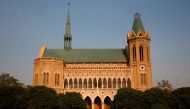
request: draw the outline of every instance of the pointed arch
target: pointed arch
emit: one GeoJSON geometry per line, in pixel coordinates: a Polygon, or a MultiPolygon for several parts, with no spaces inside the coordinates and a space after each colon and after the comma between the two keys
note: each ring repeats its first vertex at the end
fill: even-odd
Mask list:
{"type": "Polygon", "coordinates": [[[121,88],[121,79],[119,77],[117,83],[118,81],[118,88],[121,88]]]}
{"type": "Polygon", "coordinates": [[[68,88],[68,80],[66,78],[64,81],[64,87],[65,89],[68,88]]]}
{"type": "Polygon", "coordinates": [[[93,83],[94,88],[97,88],[97,82],[96,78],[94,78],[93,83]]]}
{"type": "Polygon", "coordinates": [[[131,81],[129,77],[127,80],[127,87],[130,88],[131,88],[131,81]]]}
{"type": "Polygon", "coordinates": [[[139,48],[140,60],[140,61],[144,61],[144,49],[143,45],[140,45],[139,48]]]}
{"type": "Polygon", "coordinates": [[[74,88],[77,88],[78,87],[77,80],[75,77],[74,82],[74,88]]]}
{"type": "Polygon", "coordinates": [[[132,52],[133,57],[133,61],[136,61],[136,47],[137,46],[133,45],[132,52]]]}
{"type": "Polygon", "coordinates": [[[114,77],[113,82],[113,88],[116,88],[116,79],[114,77]]]}
{"type": "Polygon", "coordinates": [[[112,82],[110,78],[108,80],[108,88],[112,88],[112,82]]]}
{"type": "Polygon", "coordinates": [[[98,80],[98,88],[102,88],[102,81],[100,77],[98,80]]]}
{"type": "Polygon", "coordinates": [[[86,105],[87,109],[91,109],[92,107],[92,101],[90,97],[88,96],[83,100],[85,101],[87,106],[86,105]]]}
{"type": "Polygon", "coordinates": [[[103,88],[107,88],[107,81],[105,77],[103,80],[103,88]]]}
{"type": "Polygon", "coordinates": [[[127,79],[123,78],[122,83],[122,88],[126,88],[126,80],[127,79]]]}
{"type": "Polygon", "coordinates": [[[73,88],[73,82],[71,78],[69,81],[69,88],[73,88]]]}
{"type": "Polygon", "coordinates": [[[80,77],[79,82],[79,88],[82,88],[82,79],[80,77]]]}
{"type": "Polygon", "coordinates": [[[110,109],[111,101],[110,97],[108,95],[104,100],[104,109],[110,109]]]}
{"type": "Polygon", "coordinates": [[[97,109],[101,109],[102,105],[102,102],[99,96],[97,96],[94,100],[94,108],[97,109]]]}
{"type": "Polygon", "coordinates": [[[87,79],[85,77],[84,82],[84,86],[83,84],[84,88],[87,88],[87,79]]]}
{"type": "Polygon", "coordinates": [[[88,81],[88,88],[92,88],[92,80],[91,77],[88,81]]]}

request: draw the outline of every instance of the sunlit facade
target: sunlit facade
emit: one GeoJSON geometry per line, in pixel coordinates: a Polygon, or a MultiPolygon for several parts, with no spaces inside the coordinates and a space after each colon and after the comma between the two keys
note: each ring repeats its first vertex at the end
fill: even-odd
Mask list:
{"type": "Polygon", "coordinates": [[[119,49],[72,49],[72,39],[70,21],[70,16],[68,11],[66,26],[66,29],[64,37],[64,49],[50,49],[45,46],[47,45],[42,45],[40,49],[38,57],[34,61],[34,68],[33,85],[43,85],[55,89],[58,93],[73,92],[79,92],[87,103],[89,109],[108,109],[110,104],[117,92],[117,89],[122,88],[128,87],[140,90],[144,90],[148,89],[152,87],[152,68],[150,52],[150,34],[145,30],[141,21],[140,14],[138,13],[135,14],[132,29],[127,35],[127,39],[126,44],[123,48],[119,49]]]}

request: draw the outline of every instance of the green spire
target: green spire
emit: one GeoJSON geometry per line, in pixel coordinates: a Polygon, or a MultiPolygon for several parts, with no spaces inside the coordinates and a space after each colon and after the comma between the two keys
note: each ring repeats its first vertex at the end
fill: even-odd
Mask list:
{"type": "MultiPolygon", "coordinates": [[[[72,38],[71,31],[70,16],[69,10],[68,8],[68,12],[67,19],[66,26],[64,38],[64,49],[69,50],[71,49],[72,38]]],[[[70,3],[67,4],[70,5],[70,3]]]]}
{"type": "Polygon", "coordinates": [[[133,31],[136,33],[140,32],[138,31],[145,32],[145,30],[142,23],[141,18],[139,13],[135,13],[134,18],[134,20],[132,30],[133,31]]]}

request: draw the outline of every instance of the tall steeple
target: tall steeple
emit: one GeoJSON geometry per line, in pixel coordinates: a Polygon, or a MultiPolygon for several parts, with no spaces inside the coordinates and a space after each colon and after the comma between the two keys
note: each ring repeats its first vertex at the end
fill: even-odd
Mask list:
{"type": "Polygon", "coordinates": [[[141,32],[145,32],[145,30],[142,23],[140,13],[135,13],[134,17],[133,28],[132,26],[132,31],[136,34],[140,31],[141,32]]]}
{"type": "MultiPolygon", "coordinates": [[[[64,39],[64,48],[65,50],[69,50],[73,47],[71,47],[72,41],[71,29],[70,18],[69,7],[68,10],[67,19],[65,32],[64,39]]],[[[70,3],[68,3],[68,6],[70,6],[70,3]]]]}

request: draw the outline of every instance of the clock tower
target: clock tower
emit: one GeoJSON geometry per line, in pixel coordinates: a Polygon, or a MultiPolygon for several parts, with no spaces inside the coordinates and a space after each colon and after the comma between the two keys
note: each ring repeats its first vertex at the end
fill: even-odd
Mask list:
{"type": "Polygon", "coordinates": [[[132,29],[128,34],[127,39],[129,40],[127,41],[128,47],[128,59],[129,63],[132,68],[133,75],[132,76],[133,82],[132,84],[133,88],[138,88],[136,89],[144,90],[152,87],[152,68],[150,52],[150,33],[144,29],[141,19],[141,17],[139,13],[135,13],[134,18],[132,29]]]}

